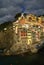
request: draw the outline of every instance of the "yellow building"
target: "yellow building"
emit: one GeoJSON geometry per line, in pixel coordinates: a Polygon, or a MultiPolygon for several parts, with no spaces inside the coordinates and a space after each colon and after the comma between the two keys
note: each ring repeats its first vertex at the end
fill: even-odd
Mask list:
{"type": "MultiPolygon", "coordinates": [[[[28,15],[25,17],[24,15],[21,15],[21,17],[18,18],[17,22],[13,22],[13,28],[15,24],[15,31],[14,31],[15,32],[14,35],[16,34],[16,37],[14,36],[14,39],[16,39],[16,37],[19,37],[17,38],[16,44],[18,43],[19,44],[22,45],[20,48],[23,48],[24,47],[25,50],[25,45],[27,49],[30,49],[32,52],[36,52],[37,50],[35,49],[35,45],[39,44],[38,45],[42,43],[40,43],[41,42],[40,36],[42,35],[40,33],[43,32],[44,30],[42,31],[42,29],[44,29],[44,28],[41,27],[43,26],[41,23],[42,22],[42,18],[41,17],[36,17],[35,15],[32,14],[28,15]],[[18,42],[18,39],[19,39],[19,42],[18,42]],[[39,19],[37,20],[37,18],[39,19]],[[36,34],[36,32],[38,33],[36,34]],[[29,46],[28,48],[27,46],[29,46]],[[28,45],[26,46],[26,45],[28,45]],[[34,51],[33,51],[34,50],[34,51]]],[[[23,50],[24,51],[24,50],[23,50]]]]}

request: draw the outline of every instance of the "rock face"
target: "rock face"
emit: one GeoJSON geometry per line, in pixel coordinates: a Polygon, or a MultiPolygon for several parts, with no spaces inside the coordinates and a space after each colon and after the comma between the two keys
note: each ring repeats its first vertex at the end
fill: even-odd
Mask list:
{"type": "MultiPolygon", "coordinates": [[[[0,48],[3,48],[4,49],[3,52],[4,55],[11,55],[23,53],[31,51],[33,53],[35,53],[40,49],[43,44],[44,40],[44,24],[43,20],[44,22],[44,17],[37,17],[31,14],[24,16],[23,14],[17,19],[19,20],[15,20],[17,21],[11,23],[11,22],[6,26],[4,27],[3,25],[3,30],[0,30],[0,48]]],[[[1,26],[0,25],[0,27],[1,27],[1,26]]]]}

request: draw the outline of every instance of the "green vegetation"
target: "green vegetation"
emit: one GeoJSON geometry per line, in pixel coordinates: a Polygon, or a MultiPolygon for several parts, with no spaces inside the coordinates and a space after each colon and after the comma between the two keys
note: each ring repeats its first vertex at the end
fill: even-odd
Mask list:
{"type": "Polygon", "coordinates": [[[6,22],[0,25],[0,31],[4,29],[5,28],[10,27],[8,26],[12,26],[12,22],[11,21],[7,21],[9,22],[6,22]]]}

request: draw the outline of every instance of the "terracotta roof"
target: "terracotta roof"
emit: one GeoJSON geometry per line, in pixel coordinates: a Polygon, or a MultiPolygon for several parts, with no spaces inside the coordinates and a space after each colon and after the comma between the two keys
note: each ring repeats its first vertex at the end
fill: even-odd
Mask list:
{"type": "Polygon", "coordinates": [[[20,24],[25,24],[25,22],[26,22],[24,18],[19,21],[20,24]]]}

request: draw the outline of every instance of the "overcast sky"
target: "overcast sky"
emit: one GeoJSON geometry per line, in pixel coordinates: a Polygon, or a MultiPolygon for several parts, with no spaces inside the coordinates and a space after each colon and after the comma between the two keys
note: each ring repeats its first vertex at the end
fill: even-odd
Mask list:
{"type": "Polygon", "coordinates": [[[7,21],[14,20],[14,16],[18,13],[21,12],[25,12],[32,13],[37,15],[41,15],[44,14],[44,0],[0,0],[0,23],[6,22],[7,21]]]}

